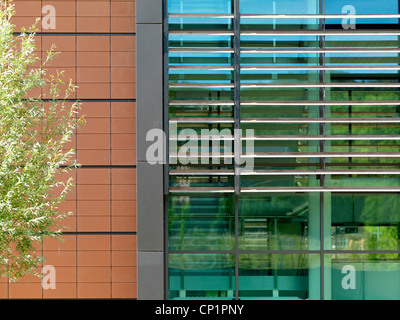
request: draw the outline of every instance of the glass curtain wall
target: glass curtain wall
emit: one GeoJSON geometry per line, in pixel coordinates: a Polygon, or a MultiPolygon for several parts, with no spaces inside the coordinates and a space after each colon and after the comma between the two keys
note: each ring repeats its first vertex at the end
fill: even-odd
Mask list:
{"type": "Polygon", "coordinates": [[[168,299],[400,299],[400,189],[399,0],[381,0],[379,6],[373,0],[168,0],[168,103],[166,114],[169,120],[169,140],[167,236],[168,299]]]}

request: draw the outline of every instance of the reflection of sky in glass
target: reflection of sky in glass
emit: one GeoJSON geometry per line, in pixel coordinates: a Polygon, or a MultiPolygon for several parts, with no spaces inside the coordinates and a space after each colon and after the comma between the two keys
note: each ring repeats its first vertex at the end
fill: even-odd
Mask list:
{"type": "Polygon", "coordinates": [[[325,8],[326,14],[342,14],[342,8],[347,5],[352,5],[356,10],[356,14],[398,14],[398,0],[362,0],[325,0],[325,8]]]}
{"type": "Polygon", "coordinates": [[[169,23],[172,24],[192,24],[196,25],[201,24],[206,26],[209,24],[213,25],[218,24],[225,24],[225,25],[233,23],[232,19],[218,18],[213,19],[199,18],[169,18],[169,23]]]}
{"type": "MultiPolygon", "coordinates": [[[[313,0],[240,0],[241,14],[318,14],[318,1],[313,0]]],[[[348,12],[343,12],[343,7],[347,5],[353,5],[357,14],[397,14],[399,11],[398,0],[380,0],[378,6],[376,0],[325,0],[325,14],[348,14],[348,12]]],[[[186,0],[170,0],[168,3],[169,9],[169,13],[175,13],[210,14],[214,13],[223,14],[227,14],[232,13],[232,5],[230,0],[204,0],[200,1],[186,0]]],[[[358,18],[355,23],[366,24],[394,24],[398,23],[398,19],[393,18],[379,19],[364,19],[358,18]]],[[[305,24],[307,25],[316,23],[311,19],[277,19],[276,24],[305,24]]],[[[343,19],[327,19],[326,24],[341,24],[343,19]]],[[[258,20],[252,23],[272,24],[272,20],[258,20]]],[[[251,22],[247,21],[242,23],[250,24],[251,22]]],[[[191,23],[197,23],[192,19],[191,23]]],[[[178,23],[175,19],[172,23],[178,23]]],[[[217,23],[215,21],[209,23],[217,23]]]]}
{"type": "Polygon", "coordinates": [[[231,0],[203,0],[199,1],[187,0],[168,0],[168,10],[170,14],[175,13],[198,14],[226,14],[231,13],[232,7],[231,0]]]}
{"type": "Polygon", "coordinates": [[[276,1],[272,0],[240,0],[240,6],[241,14],[301,14],[318,14],[318,0],[280,0],[276,1]]]}

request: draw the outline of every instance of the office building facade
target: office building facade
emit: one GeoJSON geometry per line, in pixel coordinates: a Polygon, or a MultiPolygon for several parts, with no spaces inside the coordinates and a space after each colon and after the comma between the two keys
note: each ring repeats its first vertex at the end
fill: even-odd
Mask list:
{"type": "Polygon", "coordinates": [[[16,27],[31,25],[39,15],[44,18],[36,37],[40,56],[54,43],[61,54],[49,67],[53,70],[62,70],[80,87],[70,101],[80,100],[87,123],[77,134],[73,143],[81,167],[71,173],[77,185],[62,209],[74,211],[63,234],[64,242],[45,241],[40,248],[47,259],[42,267],[55,267],[56,288],[41,285],[41,279],[29,277],[16,283],[1,278],[0,295],[2,299],[31,298],[113,299],[322,300],[400,299],[399,236],[400,232],[399,67],[399,4],[397,0],[372,1],[334,0],[16,0],[16,27]]]}
{"type": "Polygon", "coordinates": [[[399,238],[399,111],[399,6],[398,1],[304,0],[297,1],[225,0],[201,1],[137,1],[138,97],[138,295],[144,299],[334,299],[400,299],[399,238]]]}
{"type": "Polygon", "coordinates": [[[14,0],[15,14],[12,20],[16,27],[15,32],[19,34],[21,27],[30,27],[38,16],[43,18],[37,25],[38,31],[35,36],[36,52],[39,57],[44,57],[53,43],[60,54],[48,66],[48,75],[64,70],[66,80],[70,79],[80,88],[70,97],[71,103],[79,99],[82,104],[81,115],[85,115],[86,123],[78,132],[69,146],[75,148],[77,161],[82,167],[70,173],[76,186],[60,209],[74,212],[64,223],[68,228],[63,231],[62,242],[47,239],[38,249],[46,259],[37,271],[46,275],[44,287],[40,278],[28,276],[15,283],[4,278],[0,279],[0,299],[137,299],[136,226],[136,64],[135,58],[136,44],[135,1],[128,0],[114,1],[107,0],[93,1],[57,0],[53,1],[31,0],[14,0]]]}

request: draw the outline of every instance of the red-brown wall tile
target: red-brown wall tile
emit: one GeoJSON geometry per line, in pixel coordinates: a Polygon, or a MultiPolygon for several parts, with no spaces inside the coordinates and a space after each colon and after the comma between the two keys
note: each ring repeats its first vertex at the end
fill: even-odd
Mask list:
{"type": "MultiPolygon", "coordinates": [[[[77,92],[71,95],[69,99],[80,99],[82,104],[78,115],[85,115],[86,124],[82,126],[68,146],[77,149],[76,158],[81,167],[69,174],[62,175],[63,179],[72,176],[76,186],[65,202],[60,206],[59,211],[72,211],[72,215],[63,223],[68,227],[61,237],[63,241],[47,239],[43,242],[43,254],[46,259],[42,265],[54,266],[56,273],[56,289],[42,289],[41,278],[27,277],[16,283],[9,283],[8,279],[0,278],[0,298],[20,299],[39,298],[49,299],[124,298],[137,298],[136,203],[136,79],[135,0],[14,0],[16,11],[13,21],[17,26],[17,33],[22,26],[28,27],[39,17],[45,17],[48,13],[42,13],[42,6],[51,5],[56,9],[56,29],[42,28],[40,21],[37,25],[40,34],[35,36],[38,57],[46,58],[46,52],[54,44],[58,55],[46,65],[48,74],[64,71],[66,81],[70,79],[78,86],[77,92]]],[[[39,95],[41,91],[37,90],[29,94],[39,95]]]]}

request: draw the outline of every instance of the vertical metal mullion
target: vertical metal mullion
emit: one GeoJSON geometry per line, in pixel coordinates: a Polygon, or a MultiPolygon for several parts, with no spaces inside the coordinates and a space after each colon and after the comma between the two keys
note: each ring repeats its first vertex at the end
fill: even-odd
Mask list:
{"type": "Polygon", "coordinates": [[[239,258],[238,253],[239,249],[238,245],[239,229],[238,197],[240,193],[240,164],[241,146],[240,121],[240,0],[233,0],[234,28],[234,41],[233,45],[234,49],[234,118],[234,170],[235,174],[234,178],[235,196],[235,300],[239,299],[238,277],[239,267],[239,258]]]}
{"type": "Polygon", "coordinates": [[[169,50],[168,33],[168,0],[164,0],[163,3],[163,73],[164,71],[163,84],[163,130],[165,134],[164,148],[165,148],[163,171],[164,185],[164,257],[164,299],[167,300],[169,295],[169,271],[168,264],[169,266],[168,251],[168,205],[169,183],[169,67],[169,58],[168,54],[169,50]]]}
{"type": "MultiPolygon", "coordinates": [[[[320,296],[321,300],[324,300],[324,273],[325,275],[324,266],[324,236],[325,238],[324,229],[324,194],[322,191],[320,194],[320,283],[320,296]]],[[[325,14],[324,0],[319,0],[319,15],[325,14]]],[[[324,50],[325,46],[325,36],[322,34],[319,38],[319,48],[324,50]]],[[[319,17],[319,31],[325,31],[325,19],[319,17]]],[[[325,53],[319,53],[319,66],[325,66],[325,53]]],[[[319,97],[320,101],[325,101],[325,87],[321,87],[319,91],[319,97]]],[[[325,83],[325,71],[320,69],[319,74],[319,82],[323,84],[325,83]]],[[[325,171],[326,165],[326,161],[324,156],[320,161],[320,169],[325,171]]],[[[320,136],[325,135],[325,123],[321,121],[320,126],[320,136]]],[[[325,139],[320,142],[320,152],[323,153],[325,152],[325,139]]],[[[324,188],[325,182],[325,175],[320,175],[320,186],[324,188]]],[[[325,118],[325,112],[323,104],[320,108],[320,118],[325,118]]]]}

